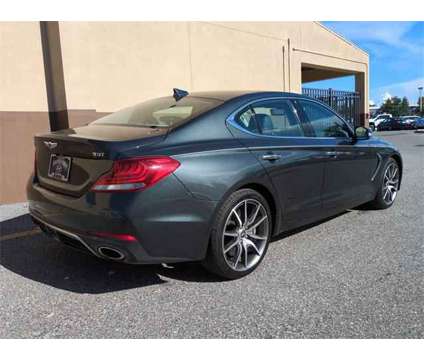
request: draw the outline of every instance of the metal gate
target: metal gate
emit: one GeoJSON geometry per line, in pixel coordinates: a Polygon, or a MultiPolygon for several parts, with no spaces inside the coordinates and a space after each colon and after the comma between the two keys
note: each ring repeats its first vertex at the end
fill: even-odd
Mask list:
{"type": "Polygon", "coordinates": [[[358,92],[338,91],[340,90],[326,89],[302,88],[302,93],[307,96],[323,102],[332,108],[341,116],[349,122],[355,127],[361,125],[360,110],[360,93],[358,92]]]}

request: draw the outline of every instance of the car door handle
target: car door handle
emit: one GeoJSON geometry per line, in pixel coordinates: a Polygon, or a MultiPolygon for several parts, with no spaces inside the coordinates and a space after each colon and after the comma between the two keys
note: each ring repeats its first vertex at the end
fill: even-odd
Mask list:
{"type": "Polygon", "coordinates": [[[282,156],[278,154],[266,154],[262,156],[262,159],[265,160],[270,161],[274,161],[280,159],[282,156]]]}
{"type": "Polygon", "coordinates": [[[327,155],[325,156],[332,157],[337,157],[338,153],[337,151],[328,151],[324,153],[327,155]]]}

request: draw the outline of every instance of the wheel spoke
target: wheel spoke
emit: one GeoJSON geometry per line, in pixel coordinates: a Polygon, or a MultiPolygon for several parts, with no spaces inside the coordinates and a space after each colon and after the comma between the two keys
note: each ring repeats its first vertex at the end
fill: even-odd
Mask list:
{"type": "Polygon", "coordinates": [[[248,230],[252,230],[259,226],[263,221],[267,219],[267,216],[262,217],[258,222],[255,223],[255,224],[248,228],[248,230]]]}
{"type": "Polygon", "coordinates": [[[238,222],[240,227],[244,226],[243,225],[243,224],[239,215],[235,209],[233,209],[232,212],[233,213],[235,214],[237,221],[238,222]]]}
{"type": "Polygon", "coordinates": [[[390,197],[391,201],[394,201],[396,194],[396,190],[393,186],[392,189],[390,191],[390,197]]]}
{"type": "Polygon", "coordinates": [[[248,246],[249,248],[249,246],[253,248],[257,254],[258,255],[260,255],[260,252],[256,245],[255,246],[254,242],[248,239],[245,240],[246,248],[246,250],[248,246]]]}
{"type": "Polygon", "coordinates": [[[242,246],[239,242],[238,251],[238,253],[237,258],[234,264],[234,269],[237,269],[237,266],[241,258],[242,250],[242,246]]]}
{"type": "Polygon", "coordinates": [[[267,238],[267,236],[262,236],[255,234],[249,234],[248,236],[251,238],[259,240],[266,240],[267,238]]]}
{"type": "Polygon", "coordinates": [[[248,268],[248,251],[247,246],[245,243],[243,247],[244,251],[244,258],[245,268],[248,268]]]}
{"type": "Polygon", "coordinates": [[[254,223],[259,212],[261,207],[261,205],[257,204],[255,211],[253,215],[249,221],[247,225],[249,226],[250,224],[254,223]]]}
{"type": "Polygon", "coordinates": [[[387,196],[386,196],[389,202],[390,200],[391,202],[392,196],[392,191],[388,186],[387,191],[387,196]]]}
{"type": "Polygon", "coordinates": [[[240,243],[238,242],[240,241],[236,240],[234,242],[225,249],[224,248],[224,253],[226,253],[233,248],[238,244],[240,243]]]}
{"type": "Polygon", "coordinates": [[[227,236],[233,237],[237,237],[239,235],[235,232],[224,232],[224,235],[227,236]]]}
{"type": "Polygon", "coordinates": [[[247,199],[244,203],[244,208],[245,218],[244,225],[247,225],[248,220],[248,216],[247,205],[248,204],[247,201],[247,199]]]}
{"type": "Polygon", "coordinates": [[[386,201],[386,198],[389,192],[389,189],[387,188],[385,188],[385,191],[383,197],[386,201]]]}
{"type": "Polygon", "coordinates": [[[391,179],[393,180],[396,176],[397,174],[398,169],[395,167],[394,168],[391,179]]]}

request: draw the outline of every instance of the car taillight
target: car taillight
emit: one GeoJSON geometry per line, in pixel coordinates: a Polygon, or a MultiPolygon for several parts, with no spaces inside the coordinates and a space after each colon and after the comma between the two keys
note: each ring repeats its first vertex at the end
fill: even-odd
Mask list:
{"type": "Polygon", "coordinates": [[[167,156],[153,156],[149,157],[144,157],[119,160],[115,160],[111,171],[101,176],[92,187],[92,191],[99,192],[132,191],[140,190],[152,186],[162,179],[169,175],[179,167],[180,163],[176,160],[167,156]]]}

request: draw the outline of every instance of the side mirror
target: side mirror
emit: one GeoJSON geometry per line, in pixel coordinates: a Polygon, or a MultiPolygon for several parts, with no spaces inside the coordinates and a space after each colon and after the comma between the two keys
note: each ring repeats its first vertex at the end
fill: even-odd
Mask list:
{"type": "Polygon", "coordinates": [[[368,128],[361,126],[355,128],[355,138],[358,139],[369,139],[372,135],[372,131],[368,128]]]}

